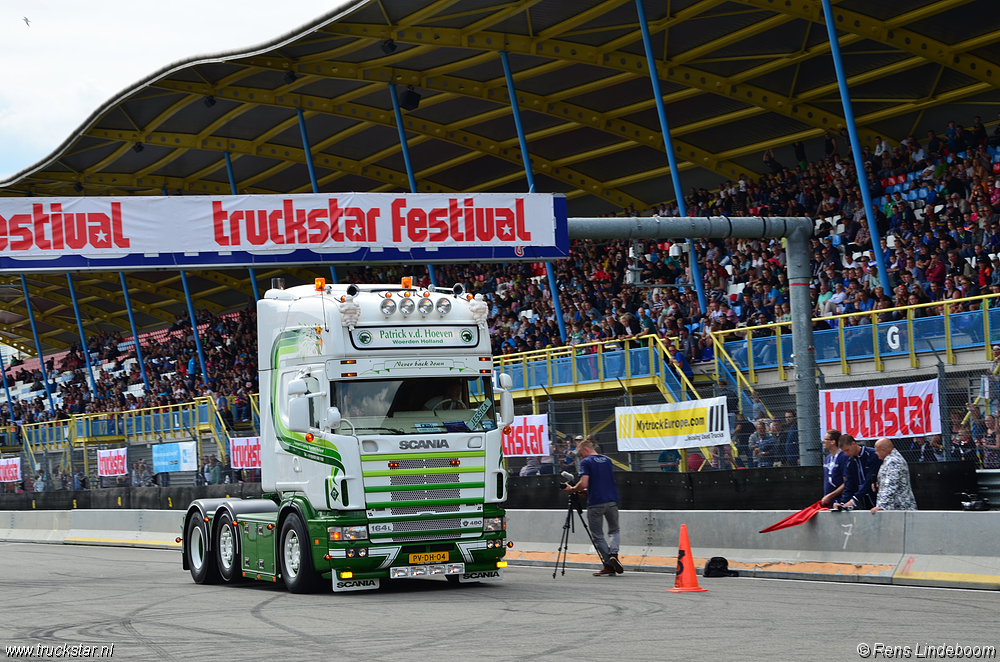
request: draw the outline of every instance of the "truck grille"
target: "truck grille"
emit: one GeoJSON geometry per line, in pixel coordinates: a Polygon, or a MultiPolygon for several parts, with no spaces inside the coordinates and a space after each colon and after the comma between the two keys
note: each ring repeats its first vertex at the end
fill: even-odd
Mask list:
{"type": "Polygon", "coordinates": [[[438,514],[458,512],[462,509],[460,505],[437,505],[439,506],[416,507],[409,507],[389,508],[391,515],[396,516],[402,516],[417,515],[425,513],[431,513],[438,514]]]}
{"type": "Polygon", "coordinates": [[[460,498],[460,489],[446,489],[442,490],[416,490],[391,492],[391,501],[408,501],[434,499],[456,498],[460,498]]]}
{"type": "Polygon", "coordinates": [[[390,477],[390,485],[394,486],[423,485],[431,484],[454,483],[459,482],[459,474],[452,474],[447,474],[402,475],[395,475],[390,477]]]}

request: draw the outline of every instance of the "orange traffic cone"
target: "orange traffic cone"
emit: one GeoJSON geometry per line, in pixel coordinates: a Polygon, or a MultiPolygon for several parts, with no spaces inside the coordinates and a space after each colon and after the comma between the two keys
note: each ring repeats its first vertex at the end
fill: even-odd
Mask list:
{"type": "Polygon", "coordinates": [[[676,569],[675,587],[666,591],[670,592],[700,592],[708,590],[699,586],[687,532],[686,525],[682,523],[680,533],[679,548],[676,569]]]}

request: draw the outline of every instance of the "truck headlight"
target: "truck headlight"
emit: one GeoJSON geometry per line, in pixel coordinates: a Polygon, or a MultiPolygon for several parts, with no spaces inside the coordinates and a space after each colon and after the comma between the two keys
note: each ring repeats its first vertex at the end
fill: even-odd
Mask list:
{"type": "Polygon", "coordinates": [[[492,518],[485,518],[483,522],[483,530],[486,532],[496,532],[505,531],[505,517],[494,517],[492,518]]]}
{"type": "Polygon", "coordinates": [[[444,315],[451,311],[452,306],[451,302],[445,298],[440,298],[436,303],[436,309],[439,314],[444,315]]]}
{"type": "Polygon", "coordinates": [[[420,300],[418,307],[419,312],[423,315],[427,315],[431,313],[434,309],[434,305],[430,298],[425,297],[420,300]]]}
{"type": "Polygon", "coordinates": [[[368,529],[366,524],[359,526],[334,526],[328,527],[329,540],[334,542],[347,541],[364,540],[368,539],[368,529]]]}
{"type": "Polygon", "coordinates": [[[414,312],[416,306],[412,298],[405,298],[400,304],[400,310],[403,315],[409,315],[414,312]]]}
{"type": "Polygon", "coordinates": [[[383,314],[387,316],[391,315],[395,312],[396,308],[396,304],[393,300],[385,299],[380,304],[380,309],[383,314]]]}

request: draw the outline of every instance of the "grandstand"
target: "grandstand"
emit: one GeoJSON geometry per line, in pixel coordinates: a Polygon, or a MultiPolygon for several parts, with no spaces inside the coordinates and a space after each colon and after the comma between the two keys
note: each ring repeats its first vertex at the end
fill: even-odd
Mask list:
{"type": "MultiPolygon", "coordinates": [[[[667,164],[633,2],[547,0],[498,6],[450,0],[377,3],[360,0],[257,48],[177,62],[126,89],[98,109],[53,154],[0,183],[0,196],[157,196],[408,191],[403,145],[409,145],[416,192],[523,191],[529,187],[499,51],[508,51],[537,190],[566,194],[570,216],[678,216],[673,175],[682,181],[689,216],[808,216],[816,219],[812,259],[817,360],[830,383],[863,373],[876,383],[893,370],[935,371],[935,354],[948,365],[955,404],[970,399],[1000,336],[1000,125],[996,121],[1000,18],[990,2],[837,2],[835,14],[863,154],[851,155],[819,1],[788,4],[768,0],[647,2],[652,44],[678,163],[674,174],[667,164]],[[872,233],[858,184],[858,165],[877,206],[872,233]],[[398,127],[391,101],[407,90],[403,127],[398,127]],[[884,291],[873,266],[883,259],[893,291],[884,291]],[[903,341],[892,347],[886,333],[903,325],[903,341]]],[[[213,355],[228,358],[234,330],[227,329],[273,276],[297,285],[321,277],[360,282],[392,282],[411,274],[422,284],[459,282],[490,299],[494,353],[513,369],[520,405],[535,411],[551,396],[565,408],[566,432],[599,435],[610,448],[611,428],[583,403],[594,398],[667,401],[731,391],[734,408],[752,413],[760,398],[777,412],[790,406],[787,260],[781,240],[696,240],[690,247],[678,241],[577,241],[548,279],[544,263],[393,265],[346,260],[256,269],[206,268],[74,275],[73,287],[53,272],[0,276],[0,337],[23,352],[36,353],[26,313],[33,309],[45,358],[58,368],[80,343],[70,306],[77,295],[100,393],[89,413],[178,405],[208,394],[237,399],[257,377],[244,361],[234,380],[225,361],[207,370],[214,383],[189,378],[198,355],[179,322],[189,318],[186,302],[199,311],[198,331],[213,355]],[[129,320],[133,315],[156,389],[136,377],[129,320]],[[708,304],[702,310],[692,281],[700,273],[708,304]],[[114,351],[99,352],[93,339],[117,337],[114,351]],[[686,262],[691,249],[701,269],[693,273],[686,262]]],[[[28,425],[70,416],[62,387],[52,412],[33,378],[10,381],[12,399],[32,402],[17,419],[28,425]]],[[[86,388],[86,370],[78,366],[48,376],[59,386],[86,388]]],[[[622,466],[652,468],[651,459],[620,457],[622,466]]],[[[36,372],[37,358],[10,371],[36,372]]]]}

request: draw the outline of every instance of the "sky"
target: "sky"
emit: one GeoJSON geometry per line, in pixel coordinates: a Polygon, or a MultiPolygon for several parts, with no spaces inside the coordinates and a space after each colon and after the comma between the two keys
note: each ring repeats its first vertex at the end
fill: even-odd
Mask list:
{"type": "Polygon", "coordinates": [[[126,87],[166,65],[191,56],[251,46],[275,38],[334,9],[337,0],[296,0],[287,3],[270,0],[171,0],[164,2],[106,0],[94,4],[75,0],[9,0],[0,4],[0,179],[6,178],[49,155],[99,106],[126,87]]]}

